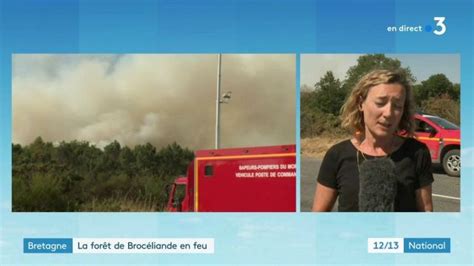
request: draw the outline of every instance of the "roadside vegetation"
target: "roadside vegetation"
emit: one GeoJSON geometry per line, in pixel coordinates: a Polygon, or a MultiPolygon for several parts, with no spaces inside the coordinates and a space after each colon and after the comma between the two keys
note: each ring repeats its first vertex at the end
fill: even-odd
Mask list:
{"type": "Polygon", "coordinates": [[[86,142],[80,141],[62,142],[57,145],[44,141],[39,136],[34,142],[28,145],[12,144],[12,210],[19,212],[44,212],[53,211],[58,212],[71,211],[162,211],[167,201],[166,186],[171,183],[177,175],[186,173],[187,166],[193,158],[193,152],[175,143],[166,146],[159,150],[150,144],[138,145],[132,149],[115,141],[100,149],[86,142]]]}

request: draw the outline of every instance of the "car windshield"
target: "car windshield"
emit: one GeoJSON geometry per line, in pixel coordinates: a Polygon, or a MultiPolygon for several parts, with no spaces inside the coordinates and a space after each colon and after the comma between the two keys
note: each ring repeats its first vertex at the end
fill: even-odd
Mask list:
{"type": "Polygon", "coordinates": [[[459,128],[459,126],[455,125],[455,124],[444,119],[439,117],[433,116],[428,116],[427,118],[437,124],[444,129],[451,130],[458,130],[459,128]]]}

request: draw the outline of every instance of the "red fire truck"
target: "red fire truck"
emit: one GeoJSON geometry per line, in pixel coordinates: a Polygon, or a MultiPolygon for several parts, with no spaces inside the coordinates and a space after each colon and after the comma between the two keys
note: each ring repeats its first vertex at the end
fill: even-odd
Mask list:
{"type": "Polygon", "coordinates": [[[456,125],[444,119],[437,116],[425,114],[415,114],[416,128],[415,134],[417,139],[425,143],[429,149],[433,163],[441,163],[445,172],[449,175],[454,176],[460,176],[461,167],[460,148],[460,128],[456,125]]]}
{"type": "Polygon", "coordinates": [[[281,145],[277,146],[238,148],[196,151],[194,160],[188,166],[187,175],[176,178],[170,189],[166,211],[174,212],[179,211],[186,212],[190,211],[199,212],[294,212],[296,208],[296,145],[281,145]]]}

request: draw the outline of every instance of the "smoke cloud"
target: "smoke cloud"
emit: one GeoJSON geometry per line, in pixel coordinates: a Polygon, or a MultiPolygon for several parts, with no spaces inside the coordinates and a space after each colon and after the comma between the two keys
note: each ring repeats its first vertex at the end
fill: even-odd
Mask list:
{"type": "MultiPolygon", "coordinates": [[[[46,141],[55,142],[76,140],[87,141],[101,148],[114,140],[130,147],[148,142],[159,148],[175,141],[180,145],[194,149],[214,148],[217,71],[217,54],[184,55],[159,55],[145,54],[123,55],[49,55],[15,54],[13,58],[12,98],[13,128],[13,143],[29,144],[39,135],[46,141]]],[[[221,147],[256,146],[295,143],[295,55],[246,55],[224,54],[222,58],[221,93],[232,91],[232,97],[228,104],[221,104],[221,147]]]]}

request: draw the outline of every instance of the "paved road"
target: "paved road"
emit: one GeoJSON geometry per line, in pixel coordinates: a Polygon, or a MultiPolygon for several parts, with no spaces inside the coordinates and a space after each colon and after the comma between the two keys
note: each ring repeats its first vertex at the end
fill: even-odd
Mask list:
{"type": "MultiPolygon", "coordinates": [[[[435,182],[433,184],[433,198],[434,210],[437,212],[460,212],[460,178],[447,176],[449,175],[444,174],[440,166],[436,164],[433,168],[435,182]]],[[[321,162],[322,160],[305,157],[301,157],[301,166],[302,164],[301,173],[301,211],[303,212],[312,210],[311,209],[316,183],[316,179],[321,162]]]]}

